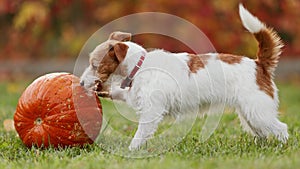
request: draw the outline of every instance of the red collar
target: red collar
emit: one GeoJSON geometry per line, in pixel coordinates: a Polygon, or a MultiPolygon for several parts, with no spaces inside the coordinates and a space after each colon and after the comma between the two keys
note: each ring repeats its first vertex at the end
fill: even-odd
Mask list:
{"type": "Polygon", "coordinates": [[[132,82],[135,75],[142,65],[144,61],[145,57],[146,56],[142,55],[139,60],[138,62],[133,69],[130,74],[126,77],[121,84],[121,88],[123,89],[127,87],[130,87],[131,86],[131,82],[132,82]]]}

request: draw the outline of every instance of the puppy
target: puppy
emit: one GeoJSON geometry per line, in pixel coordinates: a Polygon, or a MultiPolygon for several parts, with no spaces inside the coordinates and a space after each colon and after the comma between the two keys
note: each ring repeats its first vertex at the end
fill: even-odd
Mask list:
{"type": "Polygon", "coordinates": [[[247,57],[228,54],[212,53],[202,54],[172,53],[162,50],[155,50],[148,52],[142,47],[136,43],[130,42],[130,34],[119,32],[112,33],[107,41],[99,45],[90,55],[90,66],[86,69],[81,78],[81,84],[88,89],[95,85],[95,80],[99,80],[101,85],[100,92],[104,96],[122,100],[135,109],[140,116],[138,128],[132,141],[129,147],[130,151],[138,148],[155,133],[158,125],[165,115],[169,113],[175,114],[196,111],[202,106],[207,103],[215,105],[225,104],[235,109],[245,130],[256,136],[264,138],[273,135],[282,142],[286,142],[288,138],[287,125],[278,120],[278,91],[273,81],[273,74],[278,62],[279,56],[281,53],[282,44],[280,39],[276,32],[269,28],[246,10],[242,5],[239,5],[239,12],[243,25],[248,31],[254,35],[259,44],[259,50],[257,54],[257,59],[253,60],[247,57]],[[113,82],[109,79],[114,75],[118,75],[124,79],[113,82]]]}

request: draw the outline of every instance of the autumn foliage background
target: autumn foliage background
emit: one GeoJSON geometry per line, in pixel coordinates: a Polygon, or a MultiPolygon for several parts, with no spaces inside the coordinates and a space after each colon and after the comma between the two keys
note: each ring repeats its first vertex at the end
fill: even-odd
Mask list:
{"type": "MultiPolygon", "coordinates": [[[[0,31],[1,35],[0,42],[0,62],[4,60],[10,60],[16,62],[27,60],[41,60],[50,58],[59,59],[73,59],[77,57],[86,40],[96,31],[104,25],[117,18],[133,13],[151,11],[163,12],[179,16],[193,23],[205,33],[219,52],[225,52],[255,56],[256,50],[256,44],[254,38],[243,28],[239,19],[238,10],[238,6],[239,0],[171,0],[118,0],[114,1],[100,0],[42,0],[38,1],[28,0],[24,1],[18,0],[0,0],[0,31]]],[[[283,58],[299,58],[300,54],[300,1],[296,0],[254,0],[246,1],[241,1],[244,5],[248,9],[262,20],[279,32],[285,44],[283,58]]],[[[152,39],[144,42],[150,44],[172,51],[180,51],[177,46],[169,42],[152,39]]]]}

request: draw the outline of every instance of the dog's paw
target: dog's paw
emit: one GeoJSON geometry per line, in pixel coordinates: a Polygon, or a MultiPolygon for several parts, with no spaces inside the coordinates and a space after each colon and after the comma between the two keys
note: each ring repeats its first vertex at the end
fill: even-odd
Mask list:
{"type": "Polygon", "coordinates": [[[287,143],[289,136],[290,135],[286,132],[283,132],[285,133],[281,133],[280,135],[277,135],[277,139],[281,142],[285,144],[287,143]]]}
{"type": "Polygon", "coordinates": [[[143,140],[142,139],[138,139],[134,138],[131,142],[129,147],[128,147],[130,151],[139,150],[140,149],[142,144],[143,144],[143,140]]]}

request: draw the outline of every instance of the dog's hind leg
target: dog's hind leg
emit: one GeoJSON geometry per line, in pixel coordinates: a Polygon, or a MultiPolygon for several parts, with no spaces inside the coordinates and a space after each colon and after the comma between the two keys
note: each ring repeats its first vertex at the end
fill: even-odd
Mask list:
{"type": "Polygon", "coordinates": [[[249,124],[249,123],[245,118],[239,109],[237,107],[236,111],[240,120],[242,128],[243,128],[243,130],[251,134],[252,135],[256,135],[253,130],[249,124]]]}
{"type": "Polygon", "coordinates": [[[249,98],[245,103],[247,104],[242,104],[240,105],[241,109],[240,114],[241,122],[248,125],[249,128],[246,127],[246,129],[251,131],[255,135],[264,138],[270,136],[268,135],[273,135],[279,140],[283,142],[286,142],[288,138],[287,126],[286,124],[279,121],[277,115],[278,117],[277,106],[273,104],[275,103],[269,98],[261,98],[261,101],[258,97],[254,99],[249,96],[247,97],[249,98]]]}

